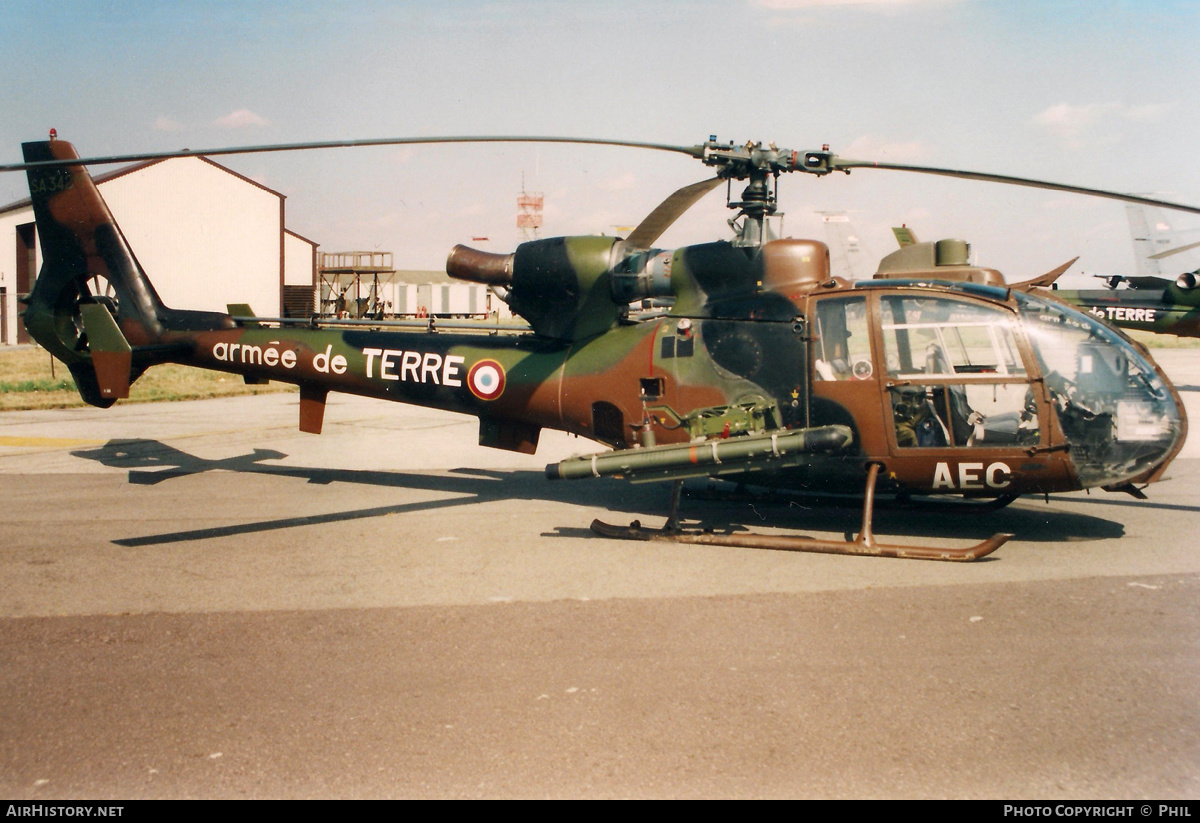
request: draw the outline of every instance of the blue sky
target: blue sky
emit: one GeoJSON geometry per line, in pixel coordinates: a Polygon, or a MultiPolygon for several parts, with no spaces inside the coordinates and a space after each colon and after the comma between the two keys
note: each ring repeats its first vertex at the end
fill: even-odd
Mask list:
{"type": "MultiPolygon", "coordinates": [[[[1191,2],[1020,2],[1016,0],[766,0],[601,2],[518,0],[450,2],[10,2],[0,17],[0,160],[18,161],[21,141],[42,138],[52,126],[86,155],[299,141],[390,136],[540,134],[694,144],[714,133],[723,139],[772,141],[802,151],[827,143],[842,155],[1019,175],[1200,203],[1200,164],[1190,139],[1200,133],[1199,4],[1191,2]]],[[[671,191],[708,174],[686,157],[612,147],[456,146],[344,150],[224,159],[223,163],[285,194],[289,227],[331,250],[391,250],[400,268],[439,268],[452,244],[486,235],[485,249],[507,252],[519,242],[514,201],[522,185],[546,193],[546,235],[609,232],[635,223],[671,191]]],[[[877,256],[894,248],[889,226],[906,223],[924,239],[952,236],[970,240],[980,262],[1024,279],[1081,254],[1076,272],[1130,271],[1133,264],[1123,205],[1094,198],[897,173],[864,171],[818,180],[793,176],[780,182],[786,234],[822,237],[816,210],[848,210],[863,244],[877,256]]],[[[727,237],[722,190],[717,190],[661,239],[664,247],[727,237]]],[[[0,175],[0,201],[26,196],[22,175],[0,175]]],[[[1177,225],[1200,226],[1200,219],[1180,215],[1177,225]]]]}

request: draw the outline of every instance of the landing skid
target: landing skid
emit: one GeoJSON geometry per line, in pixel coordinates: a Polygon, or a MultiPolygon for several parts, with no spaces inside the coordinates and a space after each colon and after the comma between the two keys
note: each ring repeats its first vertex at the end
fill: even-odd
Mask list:
{"type": "Polygon", "coordinates": [[[681,529],[678,523],[678,508],[682,485],[678,480],[673,486],[671,515],[662,529],[644,528],[636,520],[627,527],[611,525],[595,519],[590,528],[601,536],[617,539],[670,542],[787,551],[949,561],[972,561],[991,554],[1011,538],[1011,534],[999,533],[976,545],[958,548],[895,545],[877,542],[872,531],[875,483],[880,468],[876,463],[869,467],[863,506],[862,531],[852,540],[838,541],[799,536],[770,535],[752,532],[740,533],[721,533],[681,529]]]}
{"type": "MultiPolygon", "coordinates": [[[[856,508],[862,505],[862,497],[846,495],[832,495],[816,493],[776,491],[752,492],[740,487],[730,490],[715,488],[685,490],[685,496],[690,499],[738,503],[746,502],[758,505],[798,505],[816,508],[856,508]]],[[[891,495],[876,498],[876,508],[943,513],[986,513],[1000,510],[1018,499],[1020,495],[1004,495],[993,498],[964,498],[958,500],[939,498],[891,495]]]]}

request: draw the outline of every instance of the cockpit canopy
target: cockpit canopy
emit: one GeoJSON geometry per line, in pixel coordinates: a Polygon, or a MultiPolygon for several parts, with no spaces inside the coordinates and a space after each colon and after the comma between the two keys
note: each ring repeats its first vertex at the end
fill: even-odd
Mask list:
{"type": "Polygon", "coordinates": [[[1071,449],[1071,456],[1084,487],[1115,485],[1141,476],[1179,448],[1186,431],[1186,418],[1174,395],[1150,361],[1123,335],[1084,313],[1040,297],[1015,292],[1021,319],[1071,449]]]}

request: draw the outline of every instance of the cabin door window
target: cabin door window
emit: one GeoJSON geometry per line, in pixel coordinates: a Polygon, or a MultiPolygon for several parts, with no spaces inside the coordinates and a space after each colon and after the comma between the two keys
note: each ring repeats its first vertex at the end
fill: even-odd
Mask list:
{"type": "Polygon", "coordinates": [[[891,398],[896,445],[902,449],[956,447],[979,448],[1038,443],[1040,438],[1036,399],[1013,334],[1015,315],[997,306],[939,297],[884,296],[881,302],[881,323],[886,374],[891,398]]]}

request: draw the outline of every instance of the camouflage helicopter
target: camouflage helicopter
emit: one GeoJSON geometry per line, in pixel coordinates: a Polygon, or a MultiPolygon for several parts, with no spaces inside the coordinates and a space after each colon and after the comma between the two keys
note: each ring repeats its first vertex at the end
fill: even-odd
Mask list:
{"type": "MultiPolygon", "coordinates": [[[[1182,273],[1174,281],[1158,275],[1094,275],[1104,281],[1105,289],[1059,290],[1056,281],[1078,258],[1026,285],[1037,288],[1052,289],[1053,297],[1120,328],[1189,337],[1200,337],[1200,289],[1200,270],[1182,273]]],[[[891,229],[901,249],[918,243],[915,232],[906,225],[891,229]]],[[[1149,260],[1154,261],[1199,247],[1199,242],[1150,256],[1149,260]]]]}
{"type": "Polygon", "coordinates": [[[1103,277],[1106,288],[1077,290],[1056,290],[1054,296],[1092,315],[1120,328],[1186,337],[1200,337],[1200,270],[1181,273],[1173,280],[1157,276],[1136,276],[1116,275],[1103,277]]]}
{"type": "MultiPolygon", "coordinates": [[[[1157,274],[1121,275],[1094,275],[1104,281],[1105,289],[1059,290],[1055,281],[1072,264],[1066,264],[1051,275],[1041,277],[1035,286],[1054,289],[1053,297],[1120,328],[1186,337],[1200,337],[1200,270],[1184,272],[1172,281],[1157,274]]],[[[901,248],[917,243],[915,233],[907,226],[893,227],[893,232],[901,248]]],[[[1145,261],[1154,262],[1157,273],[1157,261],[1173,255],[1200,247],[1200,243],[1193,243],[1148,256],[1145,261]]],[[[1139,259],[1139,269],[1143,260],[1139,259]]]]}
{"type": "Polygon", "coordinates": [[[828,249],[818,241],[770,238],[766,218],[777,211],[777,177],[790,171],[821,175],[874,166],[1132,199],[1125,195],[1003,176],[850,160],[828,150],[798,152],[755,143],[682,146],[585,139],[497,137],[401,139],[256,147],[81,159],[70,144],[56,139],[23,144],[25,162],[0,168],[26,170],[44,261],[23,313],[30,335],[70,368],[84,400],[102,408],[128,395],[129,384],[154,365],[175,362],[241,375],[248,382],[281,381],[299,386],[299,429],[319,434],[328,392],[344,392],[449,410],[479,417],[479,444],[533,454],[543,427],[574,433],[610,446],[612,450],[548,465],[550,479],[616,476],[638,481],[673,481],[670,515],[663,529],[592,524],[601,535],[840,553],[968,561],[992,552],[1012,535],[1002,534],[963,548],[891,545],[876,540],[872,528],[875,494],[906,500],[953,494],[966,506],[998,507],[1022,495],[1098,487],[1140,495],[1139,486],[1158,480],[1183,444],[1188,423],[1178,394],[1144,349],[1088,314],[1031,293],[1046,277],[1009,287],[998,272],[969,265],[965,242],[912,243],[884,260],[875,279],[853,283],[830,275],[828,249]],[[247,306],[230,306],[228,313],[173,309],[163,305],[85,169],[92,163],[354,145],[485,141],[599,143],[684,153],[715,169],[717,175],[674,192],[626,237],[561,237],[524,242],[510,255],[454,247],[446,271],[456,278],[489,284],[529,326],[501,332],[460,324],[255,317],[247,306]],[[850,541],[684,530],[677,515],[683,478],[716,477],[768,488],[853,495],[863,500],[862,530],[850,541]],[[666,250],[653,243],[690,205],[725,182],[734,239],[666,250]],[[732,181],[747,181],[737,200],[732,181]]]}
{"type": "Polygon", "coordinates": [[[1200,242],[1180,242],[1196,231],[1177,229],[1161,211],[1143,205],[1127,204],[1126,208],[1134,249],[1136,275],[1096,275],[1106,288],[1059,291],[1057,297],[1118,327],[1184,337],[1200,337],[1200,291],[1196,288],[1200,278],[1200,270],[1184,271],[1176,276],[1167,274],[1165,259],[1200,248],[1200,242]]]}

